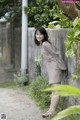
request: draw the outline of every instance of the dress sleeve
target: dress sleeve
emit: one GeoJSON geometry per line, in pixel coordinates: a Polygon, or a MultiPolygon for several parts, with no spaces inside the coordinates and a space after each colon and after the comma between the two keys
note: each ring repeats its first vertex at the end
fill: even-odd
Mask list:
{"type": "Polygon", "coordinates": [[[55,55],[59,56],[59,53],[54,46],[53,46],[49,43],[48,42],[44,42],[43,44],[43,48],[51,55],[55,55]]]}

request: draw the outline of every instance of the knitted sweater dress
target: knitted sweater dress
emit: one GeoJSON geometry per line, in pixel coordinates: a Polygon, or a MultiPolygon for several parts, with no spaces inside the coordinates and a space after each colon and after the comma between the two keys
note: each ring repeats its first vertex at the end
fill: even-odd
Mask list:
{"type": "Polygon", "coordinates": [[[46,61],[46,65],[49,78],[49,82],[50,84],[57,83],[61,82],[63,75],[62,74],[62,70],[66,70],[66,67],[63,60],[59,57],[59,55],[54,46],[49,43],[50,42],[45,41],[44,43],[43,41],[42,48],[42,55],[45,57],[46,61]]]}

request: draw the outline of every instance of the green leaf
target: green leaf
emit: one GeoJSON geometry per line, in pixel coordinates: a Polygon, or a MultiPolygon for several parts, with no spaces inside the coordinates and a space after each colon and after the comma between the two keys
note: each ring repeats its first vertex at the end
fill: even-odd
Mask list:
{"type": "Polygon", "coordinates": [[[42,56],[40,54],[38,57],[38,61],[41,61],[42,60],[42,56]]]}
{"type": "Polygon", "coordinates": [[[72,75],[73,80],[78,80],[78,76],[76,75],[72,75]]]}
{"type": "Polygon", "coordinates": [[[73,114],[80,114],[80,106],[78,105],[79,106],[75,105],[77,106],[72,106],[58,113],[52,120],[59,120],[73,114]]]}
{"type": "Polygon", "coordinates": [[[71,49],[66,50],[66,56],[69,58],[74,58],[75,57],[75,53],[74,53],[73,49],[69,48],[71,49]]]}
{"type": "Polygon", "coordinates": [[[56,28],[61,28],[61,26],[59,24],[54,27],[56,28]]]}
{"type": "Polygon", "coordinates": [[[79,63],[77,70],[78,73],[80,73],[80,65],[79,63]]]}
{"type": "Polygon", "coordinates": [[[66,96],[73,96],[80,97],[80,89],[70,85],[54,85],[54,87],[48,88],[42,91],[54,91],[54,95],[57,94],[55,95],[66,96]],[[55,92],[56,91],[58,92],[55,92]]]}
{"type": "Polygon", "coordinates": [[[56,27],[52,24],[50,24],[49,23],[48,28],[54,28],[56,27]]]}
{"type": "Polygon", "coordinates": [[[76,18],[73,22],[73,26],[75,27],[78,23],[78,17],[76,17],[76,18]]]}
{"type": "Polygon", "coordinates": [[[80,30],[78,31],[76,31],[74,35],[75,38],[80,35],[80,30]]]}

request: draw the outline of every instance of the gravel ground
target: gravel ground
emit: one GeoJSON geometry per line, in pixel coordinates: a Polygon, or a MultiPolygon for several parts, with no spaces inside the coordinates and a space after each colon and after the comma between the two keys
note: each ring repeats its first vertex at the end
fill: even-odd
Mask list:
{"type": "Polygon", "coordinates": [[[24,92],[18,89],[18,90],[11,89],[1,88],[0,89],[0,120],[7,120],[5,119],[1,119],[1,117],[4,113],[4,116],[6,113],[7,119],[8,120],[50,120],[47,118],[42,118],[41,113],[42,115],[42,112],[34,102],[34,101],[29,98],[24,92]]]}

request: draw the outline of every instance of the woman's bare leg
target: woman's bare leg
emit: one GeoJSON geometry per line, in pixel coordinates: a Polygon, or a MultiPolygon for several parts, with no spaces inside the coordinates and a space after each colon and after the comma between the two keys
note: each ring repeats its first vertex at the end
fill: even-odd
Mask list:
{"type": "Polygon", "coordinates": [[[52,91],[51,102],[49,110],[51,113],[54,113],[56,110],[59,100],[59,96],[53,94],[55,93],[53,92],[52,91]]]}
{"type": "MultiPolygon", "coordinates": [[[[53,95],[56,94],[54,93],[58,91],[56,91],[54,92],[52,92],[51,99],[51,101],[49,111],[53,113],[55,112],[58,104],[59,100],[60,97],[57,95],[53,95]]],[[[55,87],[53,86],[58,84],[52,84],[52,87],[55,87]]]]}
{"type": "MultiPolygon", "coordinates": [[[[59,96],[58,95],[54,95],[54,92],[52,92],[51,99],[50,107],[48,111],[41,116],[46,117],[52,114],[55,114],[56,110],[59,100],[59,96]]],[[[53,84],[52,87],[54,86],[53,84]]],[[[57,92],[57,91],[56,90],[56,92],[57,92]]]]}

